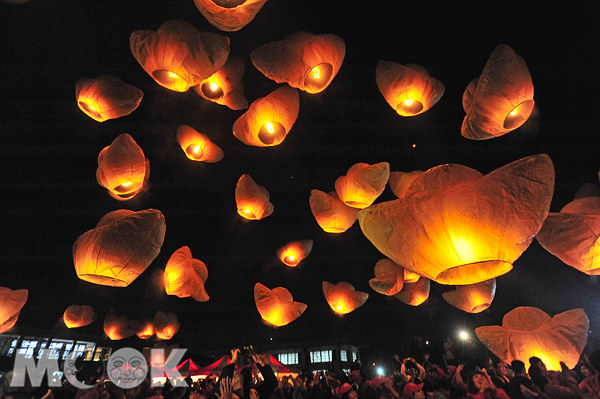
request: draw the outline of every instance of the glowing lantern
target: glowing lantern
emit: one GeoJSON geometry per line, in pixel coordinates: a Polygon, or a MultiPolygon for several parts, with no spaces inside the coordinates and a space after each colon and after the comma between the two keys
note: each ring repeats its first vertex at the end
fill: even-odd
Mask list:
{"type": "Polygon", "coordinates": [[[119,340],[127,338],[135,334],[136,333],[135,329],[131,327],[131,322],[127,316],[121,315],[122,316],[117,315],[115,311],[112,308],[105,317],[104,322],[104,331],[108,338],[112,340],[119,340]]]}
{"type": "Polygon", "coordinates": [[[411,271],[407,269],[404,269],[404,282],[407,283],[413,283],[418,282],[421,276],[418,274],[411,271]]]}
{"type": "Polygon", "coordinates": [[[346,175],[338,178],[335,183],[335,189],[338,196],[346,205],[356,208],[362,209],[371,205],[384,190],[389,178],[389,165],[386,161],[375,165],[371,165],[364,163],[358,163],[352,166],[348,171],[346,175]]]}
{"type": "Polygon", "coordinates": [[[443,284],[465,285],[485,281],[506,273],[512,269],[512,264],[529,245],[541,226],[548,213],[554,186],[554,169],[550,159],[546,154],[527,157],[500,168],[483,177],[478,172],[463,166],[442,165],[424,172],[408,188],[404,198],[375,205],[359,212],[358,217],[361,228],[366,237],[385,255],[395,262],[412,271],[443,284]]]}
{"type": "Polygon", "coordinates": [[[217,162],[223,159],[224,155],[220,147],[210,141],[208,137],[198,132],[194,129],[186,125],[182,125],[178,127],[177,136],[177,140],[180,146],[188,158],[194,161],[213,163],[217,162]]]}
{"type": "Polygon", "coordinates": [[[68,328],[74,328],[86,326],[90,324],[96,320],[97,315],[91,307],[87,305],[79,306],[81,305],[70,305],[65,311],[63,315],[63,320],[65,324],[68,328]]]}
{"type": "Polygon", "coordinates": [[[348,282],[341,282],[334,284],[324,281],[323,280],[322,287],[324,295],[329,305],[336,314],[348,314],[364,304],[370,295],[364,292],[356,291],[354,287],[348,282]]]}
{"type": "Polygon", "coordinates": [[[28,290],[26,289],[15,290],[5,287],[0,287],[0,334],[12,328],[16,323],[20,313],[28,298],[28,290]]]}
{"type": "Polygon", "coordinates": [[[154,325],[151,319],[146,318],[142,320],[134,322],[133,325],[136,331],[136,335],[141,339],[147,339],[151,338],[154,334],[154,325]]]}
{"type": "Polygon", "coordinates": [[[312,190],[310,197],[310,208],[318,224],[325,232],[332,233],[342,233],[352,226],[357,219],[358,209],[350,207],[342,202],[335,191],[327,194],[319,190],[312,190]]]}
{"type": "Polygon", "coordinates": [[[502,360],[509,363],[513,360],[526,360],[533,356],[540,358],[549,370],[562,370],[559,362],[563,361],[571,370],[575,367],[586,344],[589,328],[588,318],[583,309],[573,309],[551,317],[540,309],[532,307],[518,307],[505,315],[501,326],[487,326],[476,328],[475,332],[480,341],[492,352],[502,360]]]}
{"type": "Polygon", "coordinates": [[[237,183],[235,192],[238,214],[247,219],[254,220],[259,220],[272,214],[274,207],[269,201],[269,193],[264,187],[257,184],[254,181],[249,175],[245,174],[240,177],[237,183]]]}
{"type": "Polygon", "coordinates": [[[163,340],[169,340],[180,330],[180,325],[177,320],[177,317],[174,313],[170,312],[165,313],[158,310],[155,315],[153,323],[154,327],[154,331],[158,339],[163,340]]]}
{"type": "Polygon", "coordinates": [[[430,291],[430,280],[426,278],[420,278],[417,282],[413,283],[409,283],[405,281],[405,283],[402,290],[395,295],[394,296],[395,298],[408,305],[415,306],[419,306],[428,299],[430,291]]]}
{"type": "Polygon", "coordinates": [[[393,193],[399,198],[404,198],[406,191],[411,184],[419,175],[423,173],[422,171],[414,171],[410,172],[390,172],[388,183],[393,193]]]}
{"type": "Polygon", "coordinates": [[[286,289],[282,287],[277,287],[272,290],[257,282],[254,288],[254,297],[258,312],[260,313],[262,319],[273,325],[278,327],[286,325],[300,317],[306,309],[307,305],[299,302],[294,302],[291,293],[286,289]]]}
{"type": "Polygon", "coordinates": [[[78,238],[73,247],[73,257],[76,271],[79,278],[92,283],[120,287],[126,287],[132,282],[146,269],[159,253],[164,240],[165,232],[165,222],[164,217],[160,211],[151,209],[136,212],[125,210],[119,210],[108,213],[98,223],[96,228],[83,234],[78,238]]]}
{"type": "Polygon", "coordinates": [[[293,267],[297,266],[299,263],[309,255],[312,249],[313,245],[313,239],[305,239],[307,240],[296,241],[290,242],[285,246],[277,250],[277,256],[282,262],[288,266],[293,267]]]}
{"type": "Polygon", "coordinates": [[[391,296],[396,294],[404,287],[404,268],[403,268],[392,261],[388,259],[382,259],[376,263],[374,270],[375,278],[369,280],[369,284],[373,290],[381,294],[391,296]]]}
{"type": "Polygon", "coordinates": [[[248,108],[248,102],[244,95],[244,84],[242,79],[245,69],[245,62],[243,57],[229,57],[225,65],[208,78],[193,88],[199,95],[208,100],[229,107],[230,109],[237,110],[248,108]]]}
{"type": "Polygon", "coordinates": [[[469,285],[459,286],[454,290],[445,292],[442,294],[444,299],[451,305],[468,313],[479,313],[488,308],[491,304],[494,298],[496,290],[496,278],[478,283],[469,285]]]}
{"type": "Polygon", "coordinates": [[[142,190],[149,177],[150,171],[149,161],[146,159],[142,150],[129,134],[123,133],[116,138],[112,143],[101,151],[98,157],[98,168],[96,174],[97,180],[100,185],[107,189],[110,195],[114,198],[122,201],[131,199],[142,190]]]}
{"type": "Polygon", "coordinates": [[[251,104],[247,112],[237,119],[233,126],[233,134],[241,141],[248,145],[262,147],[275,146],[280,144],[285,138],[294,124],[297,118],[299,110],[299,102],[298,91],[287,86],[284,86],[277,89],[265,97],[258,99],[251,104]]]}
{"type": "Polygon", "coordinates": [[[328,86],[339,71],[345,55],[345,43],[341,38],[333,34],[317,35],[306,32],[296,32],[287,36],[284,40],[265,44],[251,53],[251,59],[255,67],[259,70],[268,78],[278,83],[287,83],[292,87],[314,94],[323,91],[328,86]]]}
{"type": "Polygon", "coordinates": [[[192,25],[184,21],[178,20],[171,20],[161,25],[158,31],[146,30],[141,30],[133,32],[130,37],[130,45],[131,51],[136,59],[143,68],[158,84],[173,91],[184,92],[203,81],[212,75],[224,65],[229,55],[229,38],[212,33],[200,32],[192,25]]]}
{"type": "Polygon", "coordinates": [[[429,76],[429,74],[423,67],[413,64],[408,64],[404,66],[390,61],[379,61],[376,70],[376,82],[380,92],[391,107],[400,115],[405,117],[418,115],[428,110],[439,101],[443,94],[445,89],[443,84],[439,81],[429,76]]]}
{"type": "Polygon", "coordinates": [[[78,107],[86,114],[93,119],[99,122],[117,118],[128,115],[138,107],[143,97],[143,92],[139,89],[131,85],[124,83],[120,78],[109,75],[102,75],[94,79],[88,78],[79,79],[76,84],[76,96],[78,107]]]}
{"type": "Polygon", "coordinates": [[[194,0],[196,7],[212,25],[223,31],[238,31],[252,21],[267,0],[194,0]]]}
{"type": "Polygon", "coordinates": [[[463,136],[470,139],[479,140],[494,138],[505,134],[519,127],[527,121],[534,108],[534,89],[529,71],[523,59],[515,53],[513,49],[506,45],[499,45],[490,56],[480,77],[474,79],[465,90],[463,97],[463,107],[466,113],[461,130],[463,136]]]}
{"type": "Polygon", "coordinates": [[[200,302],[205,302],[209,300],[209,297],[205,290],[204,285],[208,277],[208,271],[205,264],[199,260],[193,258],[189,247],[184,246],[173,253],[166,266],[164,274],[165,290],[168,295],[175,295],[180,298],[191,297],[200,302]]]}

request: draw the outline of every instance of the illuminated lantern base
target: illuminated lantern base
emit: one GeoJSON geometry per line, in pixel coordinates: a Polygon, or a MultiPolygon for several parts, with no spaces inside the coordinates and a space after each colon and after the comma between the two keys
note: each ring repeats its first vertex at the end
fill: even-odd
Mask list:
{"type": "Polygon", "coordinates": [[[77,305],[70,305],[65,311],[63,315],[63,320],[67,328],[76,328],[85,326],[90,324],[96,320],[97,316],[93,309],[89,306],[85,305],[81,306],[77,305]]]}
{"type": "Polygon", "coordinates": [[[91,105],[86,102],[82,101],[79,101],[78,104],[80,108],[81,109],[90,116],[96,120],[100,120],[103,119],[102,115],[91,105]]]}
{"type": "Polygon", "coordinates": [[[534,100],[526,100],[513,109],[509,113],[506,117],[503,125],[505,129],[513,130],[521,126],[527,121],[531,114],[534,108],[534,100]]]}
{"type": "Polygon", "coordinates": [[[201,89],[204,96],[209,99],[212,100],[216,100],[220,99],[223,95],[223,91],[216,83],[212,82],[206,82],[201,85],[201,89]]]}
{"type": "Polygon", "coordinates": [[[180,92],[184,92],[188,90],[191,86],[185,80],[175,73],[167,70],[157,70],[152,72],[152,75],[157,82],[164,87],[174,91],[180,92]]]}
{"type": "Polygon", "coordinates": [[[281,123],[275,122],[267,122],[259,129],[258,137],[261,142],[266,145],[272,145],[275,143],[280,143],[285,137],[287,133],[286,130],[281,123]]]}
{"type": "Polygon", "coordinates": [[[205,135],[198,132],[190,126],[182,125],[178,127],[177,136],[177,140],[180,146],[190,160],[201,162],[212,163],[220,161],[224,156],[223,152],[220,147],[210,141],[210,139],[205,135]]]}
{"type": "Polygon", "coordinates": [[[274,210],[273,204],[269,202],[269,194],[265,187],[256,184],[250,176],[245,174],[240,177],[236,186],[236,197],[237,211],[239,215],[247,219],[254,220],[259,220],[272,214],[274,210]]]}
{"type": "Polygon", "coordinates": [[[310,208],[318,224],[325,232],[332,233],[343,233],[351,227],[357,219],[359,209],[350,207],[342,202],[334,191],[327,194],[319,190],[312,190],[310,197],[310,208]]]}
{"type": "Polygon", "coordinates": [[[306,309],[308,305],[298,302],[294,302],[291,293],[286,289],[282,287],[277,287],[270,291],[266,286],[256,282],[254,289],[254,298],[257,309],[263,320],[277,327],[283,326],[288,324],[301,316],[306,309]]]}
{"type": "Polygon", "coordinates": [[[291,242],[277,251],[277,256],[282,262],[288,266],[293,267],[297,266],[299,263],[309,255],[312,249],[313,245],[313,240],[308,239],[306,240],[291,242]]]}
{"type": "Polygon", "coordinates": [[[189,158],[193,160],[201,160],[204,154],[201,144],[197,144],[193,143],[186,147],[185,152],[188,157],[189,158]]]}
{"type": "Polygon", "coordinates": [[[399,114],[408,116],[415,115],[419,114],[423,109],[423,105],[420,101],[416,100],[409,99],[409,100],[400,101],[396,109],[399,114]]]}
{"type": "Polygon", "coordinates": [[[359,163],[355,164],[350,168],[345,176],[340,176],[335,183],[335,190],[340,200],[350,207],[362,209],[369,207],[384,190],[389,178],[390,168],[389,163],[385,162],[372,165],[365,163],[359,163]]]}
{"type": "Polygon", "coordinates": [[[333,66],[328,63],[323,63],[314,67],[308,71],[304,80],[304,90],[310,93],[317,93],[325,89],[329,84],[333,78],[333,66]]]}
{"type": "Polygon", "coordinates": [[[459,286],[454,290],[442,293],[443,297],[450,305],[469,313],[479,313],[490,307],[494,298],[496,290],[496,279],[492,279],[483,282],[470,285],[459,286]]]}
{"type": "Polygon", "coordinates": [[[340,282],[335,285],[326,281],[325,280],[322,284],[323,293],[329,305],[336,314],[348,314],[364,304],[368,298],[370,294],[354,290],[354,286],[347,282],[340,282]]]}

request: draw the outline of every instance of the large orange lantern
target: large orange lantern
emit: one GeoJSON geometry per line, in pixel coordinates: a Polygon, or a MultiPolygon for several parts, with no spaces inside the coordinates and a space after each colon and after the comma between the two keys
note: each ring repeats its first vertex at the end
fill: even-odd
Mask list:
{"type": "Polygon", "coordinates": [[[362,209],[371,205],[384,190],[389,178],[389,165],[386,161],[374,165],[370,165],[365,163],[358,163],[352,166],[348,171],[346,175],[338,178],[335,183],[335,189],[338,196],[346,205],[356,208],[362,209]]]}
{"type": "Polygon", "coordinates": [[[540,309],[533,307],[518,307],[505,315],[501,326],[487,326],[476,328],[475,332],[480,341],[492,352],[502,360],[509,363],[513,360],[525,360],[534,356],[540,358],[544,363],[548,370],[561,371],[560,361],[563,361],[571,370],[576,366],[587,341],[589,326],[589,320],[583,309],[573,309],[551,317],[540,309]]]}
{"type": "Polygon", "coordinates": [[[196,7],[212,25],[223,31],[238,31],[252,21],[260,10],[267,0],[194,0],[196,7]]]}
{"type": "Polygon", "coordinates": [[[288,86],[282,86],[265,97],[258,99],[251,104],[247,112],[237,119],[233,126],[233,134],[241,141],[248,145],[262,147],[275,146],[280,144],[285,138],[290,131],[297,118],[299,110],[299,102],[298,91],[288,86]]]}
{"type": "Polygon", "coordinates": [[[479,313],[490,307],[494,298],[496,290],[496,278],[470,285],[459,286],[454,290],[445,292],[442,294],[445,301],[454,307],[469,313],[479,313]]]}
{"type": "Polygon", "coordinates": [[[104,322],[104,331],[108,338],[112,340],[119,340],[127,338],[134,335],[137,331],[132,327],[132,323],[127,316],[121,315],[119,316],[112,308],[105,317],[104,322]]]}
{"type": "Polygon", "coordinates": [[[289,243],[283,247],[277,250],[277,256],[282,262],[288,266],[293,267],[297,266],[300,262],[308,256],[312,250],[313,246],[313,239],[307,239],[305,240],[297,241],[293,241],[289,243]]]}
{"type": "Polygon", "coordinates": [[[184,246],[173,253],[167,263],[164,274],[165,291],[169,295],[175,295],[180,298],[191,297],[200,302],[205,302],[209,300],[209,297],[205,290],[204,285],[208,277],[208,271],[205,264],[199,260],[193,258],[189,247],[184,246]]]}
{"type": "Polygon", "coordinates": [[[78,80],[76,84],[76,97],[78,106],[86,115],[99,122],[117,118],[128,115],[134,111],[139,105],[143,96],[143,92],[136,87],[126,84],[119,77],[108,75],[103,75],[96,78],[83,78],[78,80]]]}
{"type": "Polygon", "coordinates": [[[184,92],[211,76],[224,65],[229,55],[229,38],[212,33],[200,32],[190,23],[179,20],[172,20],[162,24],[156,32],[151,30],[139,30],[132,33],[130,37],[130,45],[131,51],[136,59],[143,68],[158,84],[173,91],[184,92]]]}
{"type": "Polygon", "coordinates": [[[300,317],[306,309],[307,305],[303,303],[293,301],[293,297],[289,291],[282,287],[277,287],[272,290],[257,282],[254,288],[254,298],[257,309],[263,320],[273,325],[278,327],[286,325],[300,317]]]}
{"type": "Polygon", "coordinates": [[[423,173],[422,171],[413,171],[411,172],[390,172],[389,178],[388,182],[391,190],[398,198],[404,198],[406,191],[411,184],[419,175],[423,173]]]}
{"type": "Polygon", "coordinates": [[[364,292],[356,291],[352,284],[343,281],[336,284],[333,284],[323,280],[322,287],[324,295],[329,305],[336,314],[348,314],[364,304],[370,295],[364,292]]]}
{"type": "Polygon", "coordinates": [[[396,294],[404,287],[404,269],[389,259],[382,259],[376,263],[374,270],[375,278],[369,280],[369,284],[372,289],[381,294],[391,296],[396,294]]]}
{"type": "Polygon", "coordinates": [[[178,127],[177,136],[177,140],[180,146],[188,158],[194,161],[212,163],[222,160],[224,156],[223,152],[220,147],[210,141],[210,139],[205,135],[198,132],[194,129],[186,125],[182,125],[178,127]]]}
{"type": "Polygon", "coordinates": [[[419,278],[417,282],[411,283],[407,283],[406,281],[401,291],[394,295],[395,298],[408,305],[415,306],[415,307],[420,305],[428,299],[430,291],[430,280],[427,278],[419,278]]]}
{"type": "Polygon", "coordinates": [[[487,62],[481,75],[470,83],[463,95],[463,107],[466,113],[462,126],[461,132],[463,136],[470,139],[479,140],[494,138],[505,134],[523,125],[532,113],[534,106],[534,89],[529,71],[522,57],[518,56],[513,49],[506,45],[499,45],[493,52],[487,62]]]}
{"type": "Polygon", "coordinates": [[[259,220],[272,214],[274,207],[269,201],[270,196],[266,188],[255,183],[253,179],[248,175],[244,173],[237,182],[235,194],[238,214],[247,219],[254,220],[259,220]]]}
{"type": "Polygon", "coordinates": [[[405,117],[418,115],[428,110],[439,101],[443,94],[445,89],[443,84],[439,81],[429,76],[429,74],[423,67],[413,64],[402,65],[392,62],[383,60],[378,62],[376,70],[376,82],[380,92],[384,97],[387,103],[400,115],[405,117]]]}
{"type": "Polygon", "coordinates": [[[244,95],[244,84],[242,79],[245,69],[245,61],[243,57],[229,57],[225,65],[208,78],[193,88],[199,95],[208,100],[226,106],[231,109],[238,110],[248,108],[248,102],[244,95]]]}
{"type": "Polygon", "coordinates": [[[26,289],[15,290],[5,287],[0,287],[0,334],[12,328],[16,324],[21,310],[25,304],[28,298],[28,290],[26,289]]]}
{"type": "Polygon", "coordinates": [[[82,305],[82,306],[74,304],[68,307],[65,311],[63,315],[63,320],[65,324],[68,328],[76,328],[86,326],[90,324],[96,320],[97,315],[91,307],[87,305],[82,305]]]}
{"type": "Polygon", "coordinates": [[[153,323],[154,327],[154,331],[158,339],[163,340],[169,340],[178,332],[180,328],[180,324],[177,320],[177,316],[171,312],[164,312],[158,311],[155,315],[153,323]]]}
{"type": "Polygon", "coordinates": [[[140,339],[147,339],[151,338],[154,334],[154,326],[153,321],[148,318],[144,318],[143,320],[139,320],[134,323],[136,334],[140,339]]]}
{"type": "Polygon", "coordinates": [[[407,269],[404,269],[404,282],[407,283],[413,283],[418,282],[421,276],[418,274],[411,271],[407,269]]]}
{"type": "Polygon", "coordinates": [[[339,37],[332,34],[316,35],[306,32],[294,32],[281,41],[268,43],[255,50],[251,54],[251,59],[255,67],[259,70],[268,78],[278,83],[287,83],[291,86],[312,94],[318,93],[326,89],[339,71],[345,55],[345,42],[339,37]]]}
{"type": "Polygon", "coordinates": [[[142,150],[135,141],[129,134],[123,133],[116,138],[112,143],[101,151],[98,157],[98,166],[96,174],[97,180],[100,185],[107,189],[109,193],[113,198],[123,201],[131,199],[142,190],[149,177],[150,171],[150,165],[142,150]]]}
{"type": "Polygon", "coordinates": [[[513,263],[529,245],[541,227],[548,213],[554,186],[554,168],[548,155],[534,155],[514,162],[483,176],[476,171],[460,165],[442,165],[424,172],[408,187],[404,198],[377,204],[359,212],[358,217],[361,228],[366,237],[385,255],[403,267],[442,284],[464,285],[477,283],[494,278],[510,271],[513,263]]]}
{"type": "Polygon", "coordinates": [[[96,228],[85,233],[78,238],[73,247],[73,258],[76,272],[80,279],[96,284],[120,287],[126,287],[142,273],[158,255],[164,240],[165,232],[165,220],[163,215],[159,210],[149,209],[136,212],[128,210],[119,210],[108,213],[98,223],[96,228]]]}
{"type": "Polygon", "coordinates": [[[329,193],[325,193],[319,190],[312,190],[310,197],[310,208],[318,224],[325,232],[332,233],[340,233],[344,232],[352,226],[357,219],[359,209],[348,206],[341,201],[335,191],[329,193]]]}

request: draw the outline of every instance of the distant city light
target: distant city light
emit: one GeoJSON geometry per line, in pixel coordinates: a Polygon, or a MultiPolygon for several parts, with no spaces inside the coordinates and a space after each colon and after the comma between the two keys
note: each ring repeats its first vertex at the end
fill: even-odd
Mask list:
{"type": "Polygon", "coordinates": [[[429,341],[426,341],[425,344],[428,345],[429,343],[429,341]]]}
{"type": "Polygon", "coordinates": [[[385,375],[384,374],[384,372],[383,368],[379,367],[381,368],[377,368],[377,374],[381,376],[385,375]]]}
{"type": "Polygon", "coordinates": [[[467,340],[469,337],[468,333],[464,331],[461,331],[459,334],[460,338],[464,340],[467,340]]]}

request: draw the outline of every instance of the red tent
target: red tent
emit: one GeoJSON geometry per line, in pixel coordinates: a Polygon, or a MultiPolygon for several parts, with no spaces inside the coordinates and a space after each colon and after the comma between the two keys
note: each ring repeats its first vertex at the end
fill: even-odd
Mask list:
{"type": "Polygon", "coordinates": [[[207,376],[211,374],[218,374],[222,371],[224,367],[228,365],[232,360],[225,356],[213,363],[207,366],[202,368],[198,368],[198,369],[194,371],[190,370],[190,376],[197,376],[202,375],[207,376]]]}
{"type": "Polygon", "coordinates": [[[197,375],[192,373],[199,370],[199,367],[194,363],[192,359],[187,359],[176,367],[180,374],[185,377],[191,375],[197,375]]]}
{"type": "Polygon", "coordinates": [[[291,368],[283,364],[277,360],[278,359],[268,352],[263,355],[267,361],[267,362],[271,367],[276,375],[281,374],[299,374],[301,370],[297,369],[291,368]]]}

